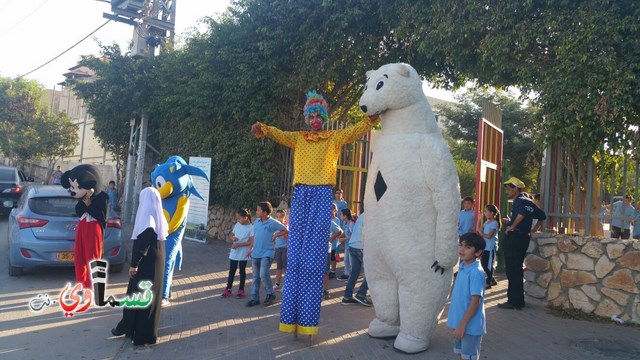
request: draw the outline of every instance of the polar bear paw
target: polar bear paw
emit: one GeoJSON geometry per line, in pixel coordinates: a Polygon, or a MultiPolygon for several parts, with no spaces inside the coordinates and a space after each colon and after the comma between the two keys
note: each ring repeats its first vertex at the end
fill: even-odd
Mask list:
{"type": "Polygon", "coordinates": [[[400,332],[396,338],[394,344],[394,348],[397,350],[408,354],[412,354],[424,351],[430,346],[427,340],[417,338],[411,335],[400,332]]]}
{"type": "Polygon", "coordinates": [[[440,264],[439,264],[437,260],[432,264],[431,269],[435,268],[434,272],[435,270],[436,274],[440,269],[441,275],[444,274],[445,268],[440,264]]]}
{"type": "Polygon", "coordinates": [[[374,318],[371,322],[368,328],[368,333],[371,337],[376,338],[393,338],[397,336],[400,331],[399,326],[388,325],[388,324],[383,322],[376,318],[374,318]]]}

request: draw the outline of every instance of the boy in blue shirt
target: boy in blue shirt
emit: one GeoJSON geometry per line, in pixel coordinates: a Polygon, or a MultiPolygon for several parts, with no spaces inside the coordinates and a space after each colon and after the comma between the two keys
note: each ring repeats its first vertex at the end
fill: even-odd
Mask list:
{"type": "Polygon", "coordinates": [[[251,307],[260,304],[259,297],[260,285],[262,280],[267,295],[264,301],[265,306],[271,305],[276,298],[271,280],[269,271],[273,260],[275,238],[289,234],[285,225],[270,217],[273,208],[269,201],[258,203],[256,210],[256,219],[253,225],[254,229],[254,241],[252,246],[249,250],[252,258],[252,266],[253,280],[251,292],[251,299],[246,306],[251,307]]]}
{"type": "Polygon", "coordinates": [[[110,181],[108,187],[106,191],[109,198],[109,209],[110,211],[109,216],[114,217],[112,216],[116,216],[115,211],[115,210],[117,203],[117,195],[116,184],[114,180],[110,181]]]}
{"type": "Polygon", "coordinates": [[[611,229],[610,238],[617,239],[629,239],[631,224],[635,217],[635,210],[632,205],[633,199],[631,196],[627,195],[624,201],[620,200],[613,203],[612,206],[613,219],[611,221],[611,229]]]}
{"type": "MultiPolygon", "coordinates": [[[[333,203],[337,208],[338,213],[341,213],[342,209],[344,209],[348,208],[348,203],[344,200],[343,196],[344,196],[342,189],[338,189],[335,191],[333,203]]],[[[338,224],[341,225],[342,227],[342,224],[338,224]]]]}
{"type": "Polygon", "coordinates": [[[363,267],[363,251],[364,245],[362,237],[362,232],[364,217],[364,213],[362,213],[355,222],[349,242],[349,251],[352,261],[352,268],[344,293],[341,303],[344,305],[359,303],[365,306],[372,306],[371,301],[366,296],[368,289],[368,284],[365,276],[354,298],[353,292],[358,278],[363,267]]]}
{"type": "MultiPolygon", "coordinates": [[[[340,244],[338,240],[339,236],[338,237],[332,236],[335,233],[333,226],[330,235],[333,238],[330,241],[331,245],[330,252],[330,269],[328,274],[328,278],[331,279],[337,277],[335,272],[337,263],[337,255],[339,252],[339,246],[340,244]]],[[[331,217],[332,217],[331,221],[337,224],[342,231],[344,228],[342,221],[338,217],[338,206],[334,203],[332,204],[332,208],[331,217]]]]}
{"type": "MultiPolygon", "coordinates": [[[[287,246],[288,236],[281,237],[277,237],[275,241],[275,251],[276,273],[276,283],[274,287],[274,291],[281,291],[282,289],[281,283],[283,274],[286,270],[287,264],[287,246]]],[[[284,224],[288,231],[288,226],[286,220],[286,214],[284,209],[276,210],[276,216],[278,221],[284,224]]]]}
{"type": "Polygon", "coordinates": [[[463,208],[459,214],[459,226],[458,224],[459,232],[459,237],[468,232],[473,232],[476,228],[474,221],[475,220],[474,203],[475,203],[474,198],[469,196],[463,199],[463,208]]]}
{"type": "MultiPolygon", "coordinates": [[[[332,220],[330,224],[330,231],[328,241],[328,249],[326,267],[325,275],[323,281],[323,299],[329,299],[330,295],[328,291],[328,281],[330,277],[330,270],[332,259],[334,260],[336,259],[332,257],[335,253],[333,249],[333,241],[337,239],[343,235],[343,231],[336,221],[332,220]]],[[[335,206],[333,209],[335,210],[335,206]]]]}
{"type": "Polygon", "coordinates": [[[447,322],[447,326],[453,329],[454,345],[454,353],[459,354],[459,359],[472,360],[479,359],[482,338],[486,331],[484,304],[485,282],[486,275],[478,259],[482,254],[486,244],[485,240],[476,233],[467,233],[460,237],[458,254],[461,260],[451,297],[447,322]]]}

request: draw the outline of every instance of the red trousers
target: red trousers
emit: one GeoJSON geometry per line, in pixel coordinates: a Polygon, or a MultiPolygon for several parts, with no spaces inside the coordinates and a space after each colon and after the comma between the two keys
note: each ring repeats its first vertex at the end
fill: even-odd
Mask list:
{"type": "Polygon", "coordinates": [[[98,221],[86,221],[86,219],[81,219],[78,223],[75,240],[74,259],[76,279],[76,283],[81,283],[85,289],[92,289],[91,271],[88,263],[93,260],[102,258],[103,254],[103,231],[98,221]]]}

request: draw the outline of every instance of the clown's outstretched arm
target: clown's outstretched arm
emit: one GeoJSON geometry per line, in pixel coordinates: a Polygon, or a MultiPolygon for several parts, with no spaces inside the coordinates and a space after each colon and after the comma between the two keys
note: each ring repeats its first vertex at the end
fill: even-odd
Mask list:
{"type": "Polygon", "coordinates": [[[436,222],[434,250],[434,263],[425,265],[431,267],[430,271],[435,271],[440,274],[453,268],[458,258],[457,250],[458,242],[458,217],[460,196],[458,176],[451,156],[446,149],[444,150],[424,144],[427,149],[416,153],[421,154],[430,154],[430,160],[421,158],[422,169],[431,195],[435,210],[436,222]],[[445,164],[450,161],[452,166],[431,166],[428,164],[445,164]]]}
{"type": "Polygon", "coordinates": [[[257,122],[252,125],[251,131],[257,138],[268,137],[276,142],[281,144],[290,148],[294,148],[297,140],[298,132],[293,132],[283,131],[275,127],[266,125],[265,123],[257,122]]]}
{"type": "Polygon", "coordinates": [[[366,118],[354,125],[342,130],[336,130],[335,134],[338,144],[347,144],[353,142],[371,130],[375,126],[380,123],[379,117],[374,120],[367,116],[366,118]]]}
{"type": "Polygon", "coordinates": [[[166,209],[163,209],[164,214],[169,226],[168,227],[168,233],[170,234],[176,231],[181,225],[185,219],[187,214],[186,208],[187,210],[186,204],[189,199],[185,196],[181,196],[178,200],[174,214],[171,216],[166,209]]]}

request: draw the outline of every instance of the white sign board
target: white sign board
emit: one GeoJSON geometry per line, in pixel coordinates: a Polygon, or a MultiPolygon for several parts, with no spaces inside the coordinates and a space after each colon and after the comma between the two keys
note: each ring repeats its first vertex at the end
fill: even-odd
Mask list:
{"type": "MultiPolygon", "coordinates": [[[[190,203],[187,218],[187,223],[184,238],[202,243],[206,243],[206,238],[208,218],[208,210],[209,198],[210,182],[204,178],[199,176],[192,176],[194,186],[204,199],[202,200],[193,194],[189,197],[190,203]]],[[[189,165],[199,168],[211,179],[211,158],[197,157],[189,157],[189,165]]]]}

